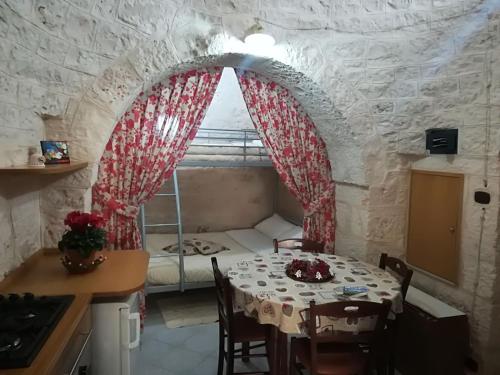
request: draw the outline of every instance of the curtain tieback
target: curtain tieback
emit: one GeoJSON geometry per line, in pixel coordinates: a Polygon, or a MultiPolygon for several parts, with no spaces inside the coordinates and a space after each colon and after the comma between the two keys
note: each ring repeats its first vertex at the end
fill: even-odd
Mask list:
{"type": "Polygon", "coordinates": [[[305,205],[304,210],[304,216],[309,217],[315,214],[325,208],[328,203],[332,200],[334,193],[335,187],[333,183],[330,183],[329,187],[325,191],[320,194],[318,198],[312,201],[305,205]]]}
{"type": "Polygon", "coordinates": [[[116,199],[109,193],[106,192],[101,194],[104,199],[104,205],[106,208],[108,210],[122,216],[133,219],[136,218],[139,212],[139,207],[127,204],[120,200],[116,199]]]}

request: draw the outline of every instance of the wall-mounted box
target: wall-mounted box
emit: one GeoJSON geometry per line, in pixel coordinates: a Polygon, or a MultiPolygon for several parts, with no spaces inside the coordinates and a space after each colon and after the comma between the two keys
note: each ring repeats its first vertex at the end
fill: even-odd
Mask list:
{"type": "Polygon", "coordinates": [[[430,154],[457,154],[458,140],[458,129],[426,129],[426,148],[430,154]]]}

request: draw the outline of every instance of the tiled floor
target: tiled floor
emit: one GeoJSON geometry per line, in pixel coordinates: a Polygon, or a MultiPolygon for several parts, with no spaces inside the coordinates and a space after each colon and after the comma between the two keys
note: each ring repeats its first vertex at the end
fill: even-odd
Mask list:
{"type": "MultiPolygon", "coordinates": [[[[138,375],[215,375],[217,371],[218,339],[218,324],[212,324],[172,329],[166,327],[156,302],[158,298],[168,298],[168,294],[164,295],[152,295],[147,297],[147,315],[144,332],[141,338],[142,342],[138,366],[138,375]]],[[[251,371],[257,368],[266,369],[265,359],[253,359],[247,368],[241,361],[236,361],[235,371],[251,371]]]]}
{"type": "MultiPolygon", "coordinates": [[[[160,298],[168,298],[168,294],[147,296],[147,314],[140,352],[137,375],[216,375],[217,369],[218,341],[218,324],[211,324],[172,329],[166,327],[156,301],[160,298]]],[[[267,366],[265,358],[253,359],[248,365],[239,361],[235,361],[235,371],[254,371],[259,368],[266,370],[267,366]]]]}

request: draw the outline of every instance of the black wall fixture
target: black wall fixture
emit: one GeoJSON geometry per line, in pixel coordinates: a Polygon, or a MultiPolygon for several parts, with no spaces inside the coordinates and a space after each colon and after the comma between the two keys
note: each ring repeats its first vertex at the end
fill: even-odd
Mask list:
{"type": "Polygon", "coordinates": [[[480,204],[487,205],[489,204],[491,200],[491,196],[489,192],[485,191],[478,190],[474,192],[474,198],[475,202],[480,204]]]}
{"type": "Polygon", "coordinates": [[[443,129],[436,128],[432,129],[426,129],[426,149],[429,150],[430,154],[457,154],[458,138],[458,129],[443,129]]]}

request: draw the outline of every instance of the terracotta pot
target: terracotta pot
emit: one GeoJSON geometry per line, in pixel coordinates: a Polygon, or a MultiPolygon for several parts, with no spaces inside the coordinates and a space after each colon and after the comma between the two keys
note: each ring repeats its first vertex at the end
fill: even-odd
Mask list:
{"type": "Polygon", "coordinates": [[[63,260],[63,264],[70,273],[84,273],[93,271],[96,268],[94,263],[96,251],[91,252],[88,257],[83,257],[78,250],[74,250],[66,249],[63,253],[64,255],[63,260]]]}

